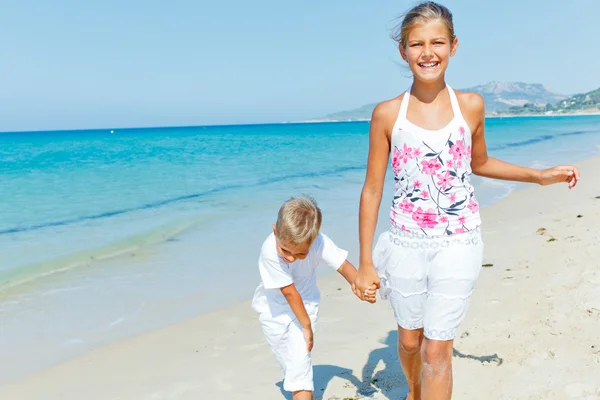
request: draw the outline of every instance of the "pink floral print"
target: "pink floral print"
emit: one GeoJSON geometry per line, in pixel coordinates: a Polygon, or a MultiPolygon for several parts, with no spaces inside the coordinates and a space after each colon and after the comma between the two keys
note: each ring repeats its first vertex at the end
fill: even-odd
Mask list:
{"type": "Polygon", "coordinates": [[[451,155],[452,155],[454,160],[459,160],[465,157],[465,147],[464,140],[459,140],[452,146],[451,146],[449,151],[451,155]]]}
{"type": "Polygon", "coordinates": [[[442,190],[446,190],[450,185],[451,187],[451,183],[454,179],[455,178],[450,175],[450,170],[446,170],[445,174],[438,174],[437,176],[438,180],[437,184],[442,190]]]}
{"type": "Polygon", "coordinates": [[[412,213],[413,207],[414,209],[414,205],[411,201],[407,200],[404,200],[399,206],[399,207],[404,213],[408,214],[412,213]]]}
{"type": "Polygon", "coordinates": [[[467,207],[471,210],[472,213],[477,213],[479,210],[479,206],[477,202],[475,200],[471,199],[467,207]]]}
{"type": "Polygon", "coordinates": [[[413,158],[413,149],[405,144],[404,144],[403,148],[399,153],[399,158],[405,163],[407,163],[409,159],[413,158]]]}
{"type": "Polygon", "coordinates": [[[421,162],[423,170],[424,173],[430,175],[434,175],[438,169],[440,169],[442,165],[435,159],[431,160],[425,160],[421,162]]]}
{"type": "Polygon", "coordinates": [[[412,215],[413,220],[417,222],[418,226],[422,228],[431,228],[435,227],[438,223],[436,220],[437,214],[434,209],[429,209],[425,211],[419,206],[416,211],[412,215]]]}
{"type": "Polygon", "coordinates": [[[399,151],[395,148],[394,149],[392,160],[392,167],[395,174],[399,173],[401,170],[400,159],[400,155],[399,151]]]}
{"type": "MultiPolygon", "coordinates": [[[[392,223],[406,231],[418,232],[426,235],[430,233],[451,235],[467,232],[478,226],[479,205],[474,195],[474,190],[470,182],[471,141],[464,126],[460,126],[443,139],[423,140],[419,137],[420,144],[411,136],[411,141],[392,141],[392,168],[394,172],[396,187],[392,217],[392,223]]],[[[400,135],[409,134],[405,129],[400,135]]]]}

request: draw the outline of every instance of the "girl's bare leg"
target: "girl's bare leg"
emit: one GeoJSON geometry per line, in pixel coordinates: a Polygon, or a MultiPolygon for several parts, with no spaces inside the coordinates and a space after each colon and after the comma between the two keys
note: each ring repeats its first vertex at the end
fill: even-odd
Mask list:
{"type": "Polygon", "coordinates": [[[430,340],[425,337],[421,350],[421,358],[423,362],[423,373],[422,390],[421,395],[423,400],[450,400],[452,395],[453,382],[452,375],[452,362],[453,340],[444,341],[430,340]]]}
{"type": "Polygon", "coordinates": [[[314,400],[313,393],[312,391],[303,390],[301,391],[297,391],[293,392],[293,400],[314,400]]]}
{"type": "Polygon", "coordinates": [[[408,382],[409,390],[407,400],[421,400],[421,378],[422,372],[421,345],[424,338],[423,333],[423,329],[412,330],[408,330],[398,327],[398,352],[403,372],[408,382]]]}

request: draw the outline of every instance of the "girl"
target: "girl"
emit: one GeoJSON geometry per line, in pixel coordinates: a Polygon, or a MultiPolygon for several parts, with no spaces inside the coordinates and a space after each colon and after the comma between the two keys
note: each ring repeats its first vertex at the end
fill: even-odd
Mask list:
{"type": "Polygon", "coordinates": [[[458,40],[454,33],[452,15],[446,7],[433,2],[425,2],[411,9],[404,17],[394,36],[403,59],[408,63],[413,75],[412,87],[399,97],[379,104],[373,112],[370,129],[370,142],[366,178],[361,196],[359,221],[360,264],[353,289],[360,298],[373,283],[379,288],[383,298],[389,298],[398,326],[398,353],[409,387],[408,400],[450,400],[452,391],[452,352],[455,333],[465,314],[483,260],[483,243],[481,237],[479,207],[470,178],[472,173],[489,178],[536,183],[543,185],[565,182],[573,189],[579,179],[579,172],[574,166],[560,166],[545,170],[536,170],[513,165],[488,156],[484,134],[484,101],[479,94],[454,91],[444,80],[450,58],[457,52],[458,40]],[[390,151],[395,182],[395,193],[390,212],[391,228],[380,236],[375,247],[371,250],[390,151]]]}

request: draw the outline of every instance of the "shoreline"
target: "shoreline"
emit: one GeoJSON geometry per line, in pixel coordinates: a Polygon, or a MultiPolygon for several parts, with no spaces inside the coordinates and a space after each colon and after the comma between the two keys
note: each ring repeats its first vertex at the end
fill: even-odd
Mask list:
{"type": "MultiPolygon", "coordinates": [[[[600,361],[600,344],[594,341],[593,328],[600,320],[600,295],[596,294],[594,283],[600,284],[600,269],[595,248],[600,220],[600,180],[593,175],[600,167],[600,156],[580,162],[583,179],[573,191],[568,191],[565,185],[523,188],[482,210],[486,248],[484,264],[492,264],[483,269],[470,310],[455,343],[455,392],[458,399],[477,399],[471,389],[473,380],[479,382],[481,390],[497,392],[507,399],[523,398],[558,399],[600,395],[592,373],[600,361]],[[524,390],[524,381],[531,382],[524,390]]],[[[248,300],[230,307],[199,315],[191,319],[131,338],[120,340],[17,381],[0,387],[0,397],[25,399],[194,398],[199,396],[218,398],[281,398],[277,384],[282,379],[277,365],[265,344],[248,300]],[[254,372],[247,369],[249,361],[257,366],[254,372]]],[[[344,282],[335,274],[318,279],[322,294],[322,314],[315,340],[315,387],[323,387],[323,400],[335,396],[356,397],[356,390],[375,390],[377,398],[398,398],[405,389],[395,355],[395,332],[389,304],[380,300],[373,306],[356,301],[344,282]],[[362,321],[369,320],[370,330],[362,321]]]]}
{"type": "Polygon", "coordinates": [[[0,271],[0,300],[19,293],[28,286],[35,285],[36,281],[47,276],[66,271],[75,268],[81,268],[105,260],[114,259],[151,246],[158,245],[176,237],[197,225],[210,221],[210,217],[202,215],[192,220],[177,220],[157,227],[145,232],[139,233],[121,240],[98,247],[78,251],[62,256],[46,260],[18,266],[5,271],[0,271]]]}

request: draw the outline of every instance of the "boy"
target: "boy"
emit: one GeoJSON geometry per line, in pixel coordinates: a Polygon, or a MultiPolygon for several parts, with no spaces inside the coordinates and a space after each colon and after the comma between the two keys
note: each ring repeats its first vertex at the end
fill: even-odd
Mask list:
{"type": "MultiPolygon", "coordinates": [[[[325,235],[319,232],[322,219],[321,212],[312,198],[302,197],[289,199],[280,207],[276,224],[272,226],[274,231],[263,243],[259,259],[259,269],[262,281],[255,291],[252,306],[260,314],[259,321],[269,344],[279,363],[284,374],[284,390],[293,392],[293,400],[312,400],[314,391],[312,365],[310,352],[313,346],[313,330],[318,317],[318,308],[320,295],[316,282],[316,267],[324,265],[334,268],[351,284],[355,280],[356,268],[346,259],[347,251],[340,249],[325,235]]],[[[366,301],[375,302],[375,287],[371,286],[365,291],[366,301]]]]}

